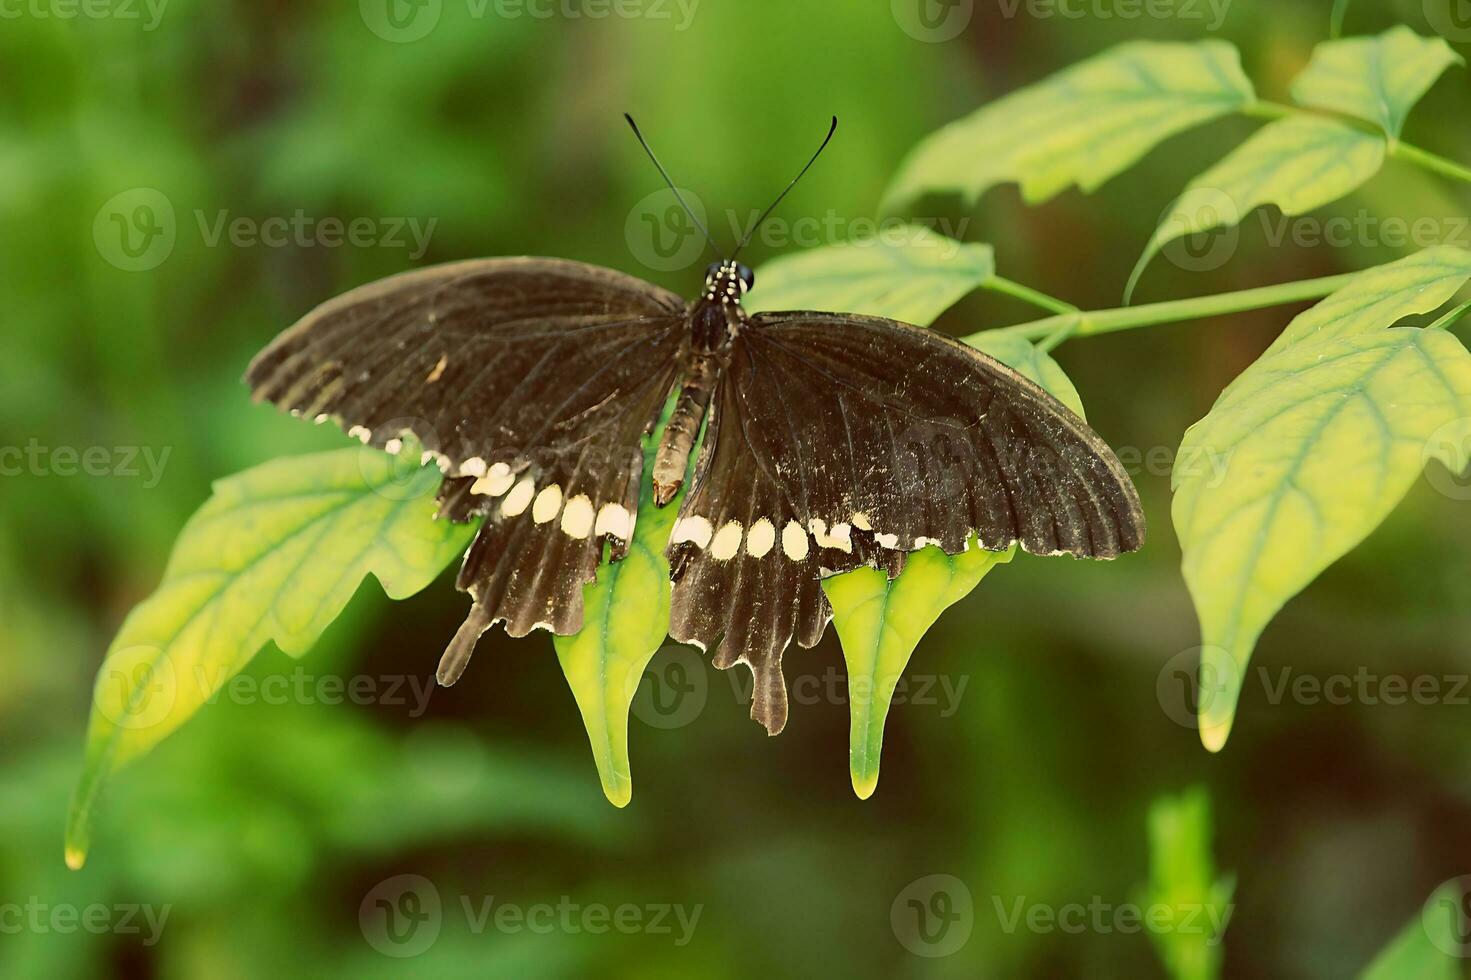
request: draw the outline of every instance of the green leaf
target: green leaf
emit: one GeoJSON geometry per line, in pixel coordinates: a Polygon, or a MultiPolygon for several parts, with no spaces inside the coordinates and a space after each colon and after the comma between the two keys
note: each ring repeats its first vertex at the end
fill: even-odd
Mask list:
{"type": "Polygon", "coordinates": [[[961,298],[986,283],[994,273],[993,253],[990,245],[962,243],[916,225],[905,225],[864,240],[814,249],[775,259],[760,268],[756,288],[745,305],[753,312],[776,310],[825,310],[879,316],[926,326],[961,298]]]}
{"type": "Polygon", "coordinates": [[[1173,914],[1161,921],[1162,929],[1151,924],[1151,936],[1172,980],[1215,980],[1220,974],[1223,935],[1232,911],[1233,878],[1217,876],[1211,851],[1213,831],[1210,799],[1203,788],[1197,786],[1175,797],[1160,797],[1151,805],[1148,817],[1151,879],[1143,905],[1173,909],[1173,914]]]}
{"type": "Polygon", "coordinates": [[[1269,123],[1217,164],[1193,180],[1163,218],[1136,265],[1125,292],[1129,298],[1146,267],[1159,251],[1175,240],[1217,228],[1234,228],[1255,208],[1274,203],[1285,215],[1298,215],[1348,195],[1373,177],[1381,169],[1387,149],[1384,139],[1332,120],[1308,116],[1295,116],[1269,123]]]}
{"type": "MultiPolygon", "coordinates": [[[[848,674],[850,715],[850,775],[855,793],[864,800],[873,794],[877,784],[884,727],[895,689],[919,640],[946,608],[968,595],[991,569],[1014,558],[1015,547],[999,553],[983,550],[973,544],[966,552],[952,557],[934,545],[909,554],[901,574],[891,580],[884,571],[865,567],[824,580],[824,589],[832,606],[848,674]]],[[[1082,406],[1075,388],[1053,359],[1022,338],[981,334],[967,341],[1040,384],[1082,416],[1082,406]]]]}
{"type": "Polygon", "coordinates": [[[302,656],[343,609],[366,575],[375,575],[390,598],[401,599],[420,591],[466,548],[476,527],[435,520],[435,495],[442,478],[437,468],[420,466],[416,446],[397,458],[369,449],[350,449],[276,460],[216,483],[212,497],[189,521],[177,541],[158,590],[130,613],[109,649],[96,680],[82,775],[69,814],[66,844],[67,864],[79,868],[88,848],[88,817],[106,776],[152,747],[188,719],[270,640],[291,656],[302,656]]]}
{"type": "Polygon", "coordinates": [[[669,623],[671,598],[670,569],[664,551],[684,495],[684,489],[664,508],[654,506],[651,474],[662,424],[645,441],[645,477],[632,540],[626,557],[618,562],[603,561],[595,581],[584,587],[584,627],[577,635],[553,637],[558,658],[583,718],[605,796],[617,807],[627,806],[632,792],[628,744],[628,720],[631,704],[646,667],[665,639],[669,623]]]}
{"type": "Polygon", "coordinates": [[[1451,953],[1465,949],[1464,941],[1457,933],[1463,918],[1462,905],[1463,893],[1454,880],[1440,887],[1426,902],[1421,913],[1409,922],[1360,975],[1360,980],[1455,980],[1462,976],[1459,958],[1451,953]]]}
{"type": "Polygon", "coordinates": [[[1071,380],[1051,356],[1024,338],[995,331],[984,331],[964,338],[965,342],[1016,370],[1054,396],[1081,418],[1086,418],[1081,398],[1071,380]]]}
{"type": "Polygon", "coordinates": [[[1002,98],[931,135],[913,151],[886,193],[884,208],[889,212],[927,193],[961,193],[972,204],[991,186],[1017,181],[1028,203],[1045,201],[1075,184],[1087,193],[1129,167],[1166,138],[1254,103],[1252,84],[1243,73],[1237,49],[1222,41],[1193,43],[1132,42],[1114,48],[1039,83],[1002,98]]]}
{"type": "Polygon", "coordinates": [[[902,574],[891,580],[881,569],[861,568],[824,580],[823,586],[834,611],[834,624],[840,639],[847,670],[850,713],[850,773],[854,791],[861,800],[871,796],[877,784],[884,726],[896,687],[919,640],[945,609],[971,592],[994,566],[1011,561],[1016,547],[1003,552],[986,551],[972,544],[968,551],[952,557],[934,545],[908,555],[902,574]]]}
{"type": "Polygon", "coordinates": [[[1292,84],[1291,94],[1300,105],[1340,112],[1375,124],[1396,140],[1411,109],[1449,66],[1465,62],[1442,37],[1424,38],[1402,24],[1378,36],[1326,41],[1317,46],[1308,65],[1292,84]]]}
{"type": "Polygon", "coordinates": [[[1283,604],[1377,527],[1405,494],[1427,461],[1433,458],[1458,471],[1467,467],[1467,440],[1471,438],[1471,354],[1445,330],[1390,328],[1401,317],[1434,310],[1471,275],[1471,254],[1461,253],[1459,272],[1426,272],[1454,259],[1459,250],[1443,248],[1430,257],[1421,254],[1359,277],[1290,324],[1281,343],[1250,367],[1225,390],[1207,416],[1187,431],[1176,460],[1173,517],[1182,548],[1184,575],[1200,618],[1203,641],[1199,709],[1202,741],[1212,752],[1221,749],[1229,733],[1244,672],[1257,638],[1283,604]]]}

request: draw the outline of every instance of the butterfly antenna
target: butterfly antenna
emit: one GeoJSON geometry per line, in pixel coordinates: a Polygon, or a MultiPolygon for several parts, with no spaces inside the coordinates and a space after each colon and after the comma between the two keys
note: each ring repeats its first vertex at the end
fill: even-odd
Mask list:
{"type": "Polygon", "coordinates": [[[675,196],[677,200],[694,223],[698,227],[718,257],[721,252],[707,228],[700,220],[684,198],[659,160],[629,113],[624,113],[625,118],[645,151],[675,196]]]}
{"type": "Polygon", "coordinates": [[[838,120],[834,115],[829,130],[822,143],[809,161],[752,226],[736,248],[730,260],[734,261],[737,256],[776,208],[807,172],[816,161],[831,140],[837,128],[838,120]]]}

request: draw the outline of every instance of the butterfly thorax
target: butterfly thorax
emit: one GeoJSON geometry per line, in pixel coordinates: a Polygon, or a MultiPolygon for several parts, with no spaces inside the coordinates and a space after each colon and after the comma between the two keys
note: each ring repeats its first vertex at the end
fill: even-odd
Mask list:
{"type": "Polygon", "coordinates": [[[714,388],[731,343],[750,322],[740,304],[741,298],[755,281],[750,269],[735,262],[722,262],[711,266],[707,273],[704,294],[688,308],[687,321],[689,329],[687,346],[682,354],[683,374],[679,397],[664,431],[656,454],[653,477],[656,503],[663,507],[676,495],[685,478],[690,458],[714,388]]]}

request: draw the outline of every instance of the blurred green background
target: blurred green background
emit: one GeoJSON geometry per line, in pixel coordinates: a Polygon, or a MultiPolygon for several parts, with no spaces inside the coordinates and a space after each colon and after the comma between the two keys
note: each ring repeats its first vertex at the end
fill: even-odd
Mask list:
{"type": "MultiPolygon", "coordinates": [[[[1249,683],[1231,743],[1215,758],[1176,717],[1170,664],[1198,642],[1171,529],[1165,468],[1135,467],[1153,532],[1146,552],[1111,565],[1018,557],[942,618],[910,663],[932,692],[893,709],[877,795],[859,803],[849,786],[841,656],[834,637],[786,659],[795,702],[787,732],[771,740],[746,718],[747,680],[695,665],[689,723],[671,729],[632,719],[634,802],[622,812],[604,802],[582,726],[547,637],[487,636],[464,682],[415,701],[466,606],[450,579],[399,605],[368,584],[313,654],[297,663],[267,648],[246,672],[258,681],[283,675],[307,694],[228,693],[109,787],[85,870],[62,865],[63,812],[79,766],[92,677],[122,616],[157,584],[173,538],[215,479],[277,455],[345,445],[344,437],[252,405],[239,379],[251,355],[304,311],[346,288],[414,265],[478,255],[550,254],[610,265],[690,293],[704,264],[650,269],[637,206],[660,184],[619,116],[632,110],[675,175],[721,221],[766,205],[838,114],[843,124],[830,152],[783,207],[784,217],[868,218],[902,155],[924,134],[984,102],[1128,38],[1234,41],[1261,93],[1276,99],[1328,29],[1329,2],[1233,0],[1216,31],[1211,4],[1180,0],[1171,16],[1117,16],[1131,6],[1088,3],[1074,19],[999,0],[973,0],[965,30],[949,41],[913,36],[896,1],[666,0],[637,16],[591,17],[582,2],[174,0],[89,6],[27,0],[0,10],[0,444],[105,451],[112,474],[63,476],[61,463],[0,481],[0,905],[107,909],[103,928],[0,928],[0,976],[127,976],[1162,977],[1147,934],[1006,928],[1012,906],[1128,903],[1149,876],[1146,816],[1152,799],[1200,782],[1215,800],[1216,862],[1237,876],[1226,976],[1342,978],[1361,968],[1471,852],[1471,721],[1463,704],[1275,704],[1249,683]],[[915,882],[942,873],[965,884],[974,926],[951,956],[918,956],[893,924],[915,882]],[[501,927],[477,919],[487,900],[521,909],[675,906],[699,917],[687,937],[672,912],[660,930],[501,927]],[[411,960],[383,955],[377,902],[407,874],[427,878],[442,904],[438,934],[411,960]],[[174,211],[172,250],[120,258],[112,214],[134,215],[140,187],[174,211]],[[255,228],[302,213],[309,235],[274,244],[213,235],[221,216],[255,228]],[[364,677],[376,696],[329,704],[331,677],[364,677]],[[337,244],[323,221],[365,219],[369,242],[337,244]],[[156,937],[140,912],[127,930],[115,909],[137,905],[168,918],[156,937]],[[144,447],[162,470],[128,475],[127,448],[144,447]],[[424,254],[397,223],[434,223],[424,254]]],[[[1422,482],[1388,524],[1287,609],[1264,637],[1254,664],[1278,675],[1465,676],[1471,604],[1466,504],[1422,482]]],[[[994,243],[1001,273],[1089,308],[1116,306],[1130,267],[1172,194],[1255,125],[1232,119],[1175,139],[1099,192],[1026,209],[1013,188],[925,216],[967,220],[964,238],[994,243]]],[[[1104,438],[1143,457],[1168,451],[1291,314],[1285,310],[1073,342],[1058,351],[1104,438]]],[[[1147,301],[1352,270],[1406,253],[1366,235],[1341,248],[1280,245],[1252,218],[1229,265],[1202,273],[1156,262],[1138,297],[1147,301]]],[[[1435,218],[1466,246],[1464,192],[1395,164],[1329,213],[1435,218]]],[[[1415,111],[1405,137],[1448,157],[1471,162],[1471,88],[1458,68],[1415,111]]],[[[1400,21],[1429,34],[1438,2],[1364,2],[1348,10],[1346,33],[1375,33],[1400,21]]],[[[1031,316],[1010,300],[973,296],[938,325],[958,335],[1031,316]]],[[[689,659],[672,649],[655,658],[655,672],[689,659]]]]}

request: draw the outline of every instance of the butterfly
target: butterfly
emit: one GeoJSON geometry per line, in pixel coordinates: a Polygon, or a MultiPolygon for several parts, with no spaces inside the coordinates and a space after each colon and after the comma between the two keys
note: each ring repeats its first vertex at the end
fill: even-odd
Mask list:
{"type": "MultiPolygon", "coordinates": [[[[456,522],[483,521],[457,577],[473,606],[439,662],[438,679],[447,686],[459,678],[479,637],[497,621],[514,637],[542,628],[567,636],[583,626],[583,592],[605,556],[622,561],[633,538],[646,462],[642,443],[674,401],[651,461],[654,504],[668,507],[688,482],[666,549],[672,583],[670,636],[709,651],[717,668],[746,664],[754,675],[752,717],[775,735],[788,714],[781,656],[794,638],[805,649],[817,644],[833,615],[821,585],[823,578],[867,565],[898,575],[908,553],[933,544],[954,555],[970,547],[1108,559],[1143,545],[1144,520],[1137,493],[1114,454],[1080,417],[1013,369],[942,333],[874,316],[804,311],[747,313],[741,301],[756,284],[752,270],[736,261],[741,247],[707,269],[703,291],[692,300],[617,271],[563,259],[523,257],[458,261],[400,274],[352,290],[312,310],[257,355],[246,374],[253,396],[319,422],[333,420],[365,444],[397,454],[411,435],[446,475],[438,496],[439,516],[456,522]]],[[[678,198],[679,192],[629,117],[629,123],[678,198]]]]}

